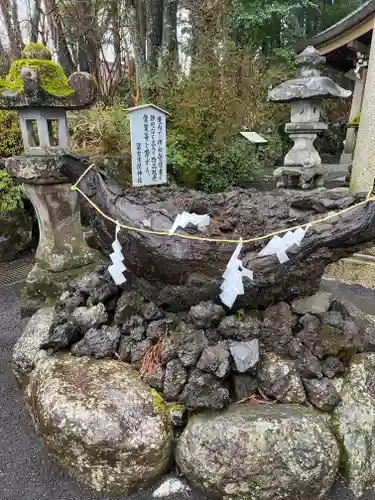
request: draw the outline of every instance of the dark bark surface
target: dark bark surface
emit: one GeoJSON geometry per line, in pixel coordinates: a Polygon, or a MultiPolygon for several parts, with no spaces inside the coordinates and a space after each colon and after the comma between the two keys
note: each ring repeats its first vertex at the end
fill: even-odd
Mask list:
{"type": "MultiPolygon", "coordinates": [[[[321,218],[331,212],[348,207],[359,201],[351,196],[347,189],[317,190],[309,193],[284,190],[263,191],[239,189],[219,194],[211,195],[173,186],[146,188],[121,188],[108,179],[104,173],[92,170],[82,180],[79,187],[90,199],[108,215],[126,225],[161,231],[169,231],[177,214],[185,211],[211,215],[211,225],[203,234],[196,229],[178,230],[181,234],[186,234],[225,239],[252,238],[321,218]]],[[[244,279],[246,294],[237,299],[234,309],[245,305],[257,308],[284,300],[289,301],[297,297],[312,295],[318,290],[325,266],[374,245],[375,233],[375,204],[368,203],[323,223],[311,227],[298,249],[287,251],[290,259],[286,264],[280,264],[276,257],[258,257],[268,240],[244,245],[241,257],[245,266],[254,271],[254,282],[244,279]]],[[[119,236],[123,249],[128,278],[154,299],[158,304],[173,310],[183,309],[204,300],[218,300],[223,273],[236,245],[186,240],[175,237],[163,237],[131,231],[122,230],[119,236]]],[[[102,217],[87,204],[87,208],[96,239],[106,253],[110,253],[115,231],[114,225],[102,217]]],[[[74,183],[87,167],[87,162],[70,156],[63,156],[60,161],[60,169],[74,183]]]]}

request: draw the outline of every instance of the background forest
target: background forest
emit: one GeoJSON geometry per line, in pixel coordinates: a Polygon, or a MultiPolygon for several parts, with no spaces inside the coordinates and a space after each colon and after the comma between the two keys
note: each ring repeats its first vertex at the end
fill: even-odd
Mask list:
{"type": "MultiPolygon", "coordinates": [[[[79,69],[94,74],[99,84],[99,102],[93,109],[70,115],[72,148],[77,152],[90,155],[130,155],[127,107],[151,101],[172,113],[168,127],[168,159],[170,175],[178,182],[211,192],[234,186],[247,186],[260,178],[280,160],[287,145],[283,130],[289,111],[287,107],[271,105],[266,102],[268,88],[294,74],[294,45],[297,40],[310,37],[334,24],[365,2],[357,0],[34,0],[25,6],[25,0],[0,0],[1,25],[0,50],[0,73],[6,74],[12,59],[20,58],[23,47],[29,42],[38,42],[47,45],[68,75],[79,69]],[[253,130],[263,134],[270,143],[257,151],[237,133],[242,130],[253,130]]],[[[325,109],[326,117],[333,125],[324,140],[323,150],[333,156],[341,149],[348,105],[336,104],[325,109]]],[[[2,113],[1,118],[12,134],[0,122],[0,155],[7,157],[21,152],[17,121],[11,113],[2,113]]],[[[128,162],[125,160],[122,174],[125,181],[128,162]]]]}

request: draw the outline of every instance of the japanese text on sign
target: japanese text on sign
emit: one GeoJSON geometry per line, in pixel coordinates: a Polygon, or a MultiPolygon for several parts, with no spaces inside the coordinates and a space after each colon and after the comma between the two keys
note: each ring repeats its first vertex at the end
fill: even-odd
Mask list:
{"type": "Polygon", "coordinates": [[[139,186],[156,185],[166,183],[167,179],[166,168],[166,114],[151,106],[136,108],[131,111],[130,117],[131,125],[132,168],[132,174],[133,186],[139,186]]]}

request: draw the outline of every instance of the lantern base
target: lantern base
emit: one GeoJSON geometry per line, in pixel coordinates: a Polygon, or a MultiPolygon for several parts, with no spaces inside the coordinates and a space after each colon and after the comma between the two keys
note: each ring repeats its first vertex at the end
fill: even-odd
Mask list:
{"type": "Polygon", "coordinates": [[[58,298],[66,291],[70,283],[89,271],[93,270],[104,261],[98,253],[94,261],[88,265],[57,272],[53,272],[42,267],[36,263],[28,276],[24,285],[21,291],[21,313],[23,317],[31,315],[39,309],[43,307],[53,305],[58,298]]]}

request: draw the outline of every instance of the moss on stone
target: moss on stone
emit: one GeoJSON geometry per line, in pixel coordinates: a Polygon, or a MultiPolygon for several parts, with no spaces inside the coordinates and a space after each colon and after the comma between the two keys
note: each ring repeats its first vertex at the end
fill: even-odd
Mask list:
{"type": "Polygon", "coordinates": [[[186,407],[182,404],[175,403],[171,403],[166,406],[166,410],[170,413],[172,412],[185,411],[186,407]]]}
{"type": "Polygon", "coordinates": [[[56,297],[48,295],[45,298],[45,303],[47,306],[51,306],[54,305],[56,298],[56,297]]]}
{"type": "Polygon", "coordinates": [[[340,451],[340,472],[346,479],[348,476],[348,463],[349,457],[344,445],[344,438],[341,431],[339,417],[334,411],[330,416],[328,422],[327,422],[332,431],[336,438],[340,451]]]}
{"type": "Polygon", "coordinates": [[[22,68],[30,68],[35,70],[38,72],[40,81],[40,88],[47,94],[58,97],[67,97],[71,95],[73,91],[69,87],[67,78],[62,68],[57,63],[48,60],[32,59],[22,59],[13,62],[7,76],[0,80],[0,92],[7,90],[13,93],[21,94],[23,89],[20,74],[22,68]]]}
{"type": "Polygon", "coordinates": [[[167,409],[165,405],[164,401],[161,395],[156,390],[152,388],[151,390],[151,394],[153,403],[153,408],[155,413],[162,414],[166,415],[165,414],[167,413],[167,409]]]}
{"type": "Polygon", "coordinates": [[[25,59],[36,59],[51,60],[52,58],[52,53],[48,48],[41,44],[35,43],[29,43],[22,51],[22,57],[25,59]]]}

